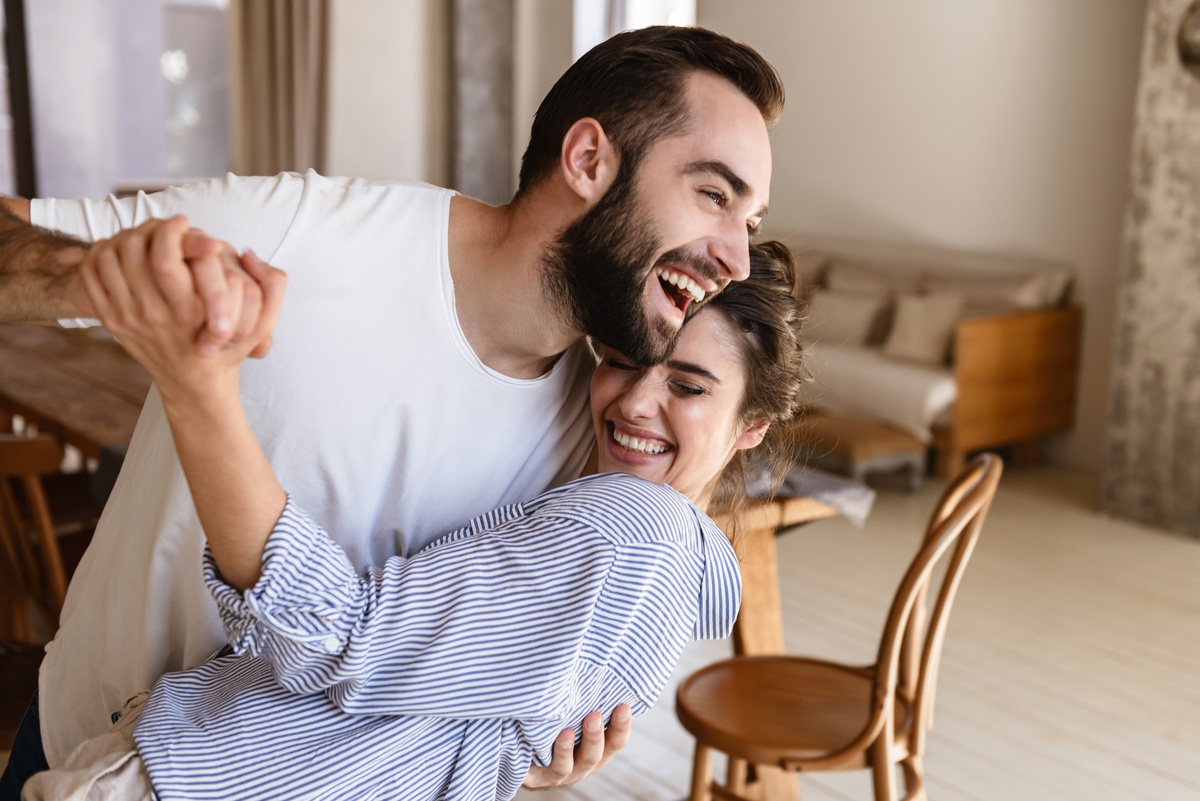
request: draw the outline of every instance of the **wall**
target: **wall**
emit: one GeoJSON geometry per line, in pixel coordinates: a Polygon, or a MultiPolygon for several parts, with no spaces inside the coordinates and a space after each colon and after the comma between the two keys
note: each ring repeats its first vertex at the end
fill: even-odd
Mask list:
{"type": "Polygon", "coordinates": [[[449,105],[448,60],[449,4],[440,0],[331,0],[330,23],[329,126],[327,132],[326,172],[340,175],[413,179],[445,186],[448,181],[448,154],[447,149],[449,105]]]}
{"type": "Polygon", "coordinates": [[[1104,483],[1104,507],[1110,512],[1200,537],[1200,242],[1200,77],[1182,69],[1175,44],[1179,21],[1192,0],[1151,0],[1148,11],[1132,155],[1132,189],[1126,231],[1126,264],[1122,274],[1117,343],[1113,365],[1111,427],[1104,483]]]}
{"type": "Polygon", "coordinates": [[[754,45],[782,74],[788,93],[787,110],[773,134],[774,171],[767,235],[798,231],[973,249],[1012,251],[1070,261],[1079,270],[1077,297],[1086,309],[1084,350],[1075,433],[1050,444],[1052,456],[1098,468],[1102,459],[1106,393],[1132,115],[1144,7],[1143,0],[913,0],[824,2],[820,0],[699,0],[697,22],[754,45]]]}

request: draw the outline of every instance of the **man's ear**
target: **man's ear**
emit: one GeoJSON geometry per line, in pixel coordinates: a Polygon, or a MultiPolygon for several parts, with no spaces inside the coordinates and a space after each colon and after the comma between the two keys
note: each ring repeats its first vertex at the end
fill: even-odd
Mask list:
{"type": "Polygon", "coordinates": [[[590,208],[606,193],[615,178],[619,164],[618,154],[598,121],[591,117],[578,120],[570,128],[563,139],[560,168],[567,184],[590,208]]]}
{"type": "Polygon", "coordinates": [[[753,422],[743,431],[735,441],[734,445],[734,449],[748,449],[753,448],[760,444],[765,436],[770,424],[768,420],[761,419],[753,422]]]}

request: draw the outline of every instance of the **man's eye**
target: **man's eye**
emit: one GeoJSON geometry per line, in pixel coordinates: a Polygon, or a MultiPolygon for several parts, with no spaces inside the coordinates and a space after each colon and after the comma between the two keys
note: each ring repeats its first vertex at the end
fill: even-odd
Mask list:
{"type": "Polygon", "coordinates": [[[726,204],[726,199],[724,193],[714,190],[702,190],[702,193],[717,205],[722,207],[726,204]]]}
{"type": "Polygon", "coordinates": [[[612,358],[606,359],[606,364],[611,368],[624,371],[634,371],[638,368],[630,364],[612,358]]]}

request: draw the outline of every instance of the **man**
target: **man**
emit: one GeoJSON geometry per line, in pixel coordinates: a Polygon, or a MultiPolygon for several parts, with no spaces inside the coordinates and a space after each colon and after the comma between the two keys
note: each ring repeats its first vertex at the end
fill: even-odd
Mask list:
{"type": "MultiPolygon", "coordinates": [[[[82,259],[155,258],[156,250],[178,248],[202,258],[196,282],[213,300],[202,347],[216,347],[238,332],[237,293],[227,298],[204,240],[185,237],[183,222],[153,222],[179,214],[238,249],[251,248],[289,274],[289,294],[270,358],[243,370],[242,391],[248,417],[282,481],[339,541],[359,570],[394,553],[410,553],[481,512],[534,495],[578,473],[591,448],[586,385],[592,365],[583,335],[589,335],[646,364],[664,359],[685,316],[707,297],[748,274],[748,238],[765,213],[771,165],[767,127],[782,111],[783,89],[773,69],[749,48],[701,29],[653,28],[621,34],[591,50],[565,73],[538,109],[514,201],[496,208],[431,186],[335,181],[315,175],[225,179],[128,201],[10,203],[17,218],[99,243],[90,249],[11,219],[0,227],[0,312],[9,320],[88,315],[76,269],[82,259]]],[[[79,742],[106,729],[111,712],[163,673],[197,665],[223,643],[220,623],[196,570],[203,542],[156,393],[151,393],[108,508],[70,587],[59,633],[46,650],[36,707],[46,759],[56,765],[79,742]]],[[[531,785],[571,780],[591,770],[623,742],[629,719],[615,714],[607,754],[599,715],[590,715],[573,765],[571,729],[562,732],[550,768],[530,774],[531,785]]],[[[16,744],[12,763],[25,762],[26,744],[16,744]]]]}

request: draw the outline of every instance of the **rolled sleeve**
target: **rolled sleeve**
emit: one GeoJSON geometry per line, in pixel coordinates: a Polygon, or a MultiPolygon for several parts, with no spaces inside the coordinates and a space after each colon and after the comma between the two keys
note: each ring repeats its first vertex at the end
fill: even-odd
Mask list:
{"type": "Polygon", "coordinates": [[[345,645],[366,601],[363,583],[344,553],[289,497],[282,514],[267,542],[264,552],[261,576],[255,586],[242,593],[224,582],[210,551],[206,549],[204,560],[204,579],[218,607],[229,643],[237,653],[254,656],[268,651],[309,649],[323,655],[340,652],[345,645]]]}

